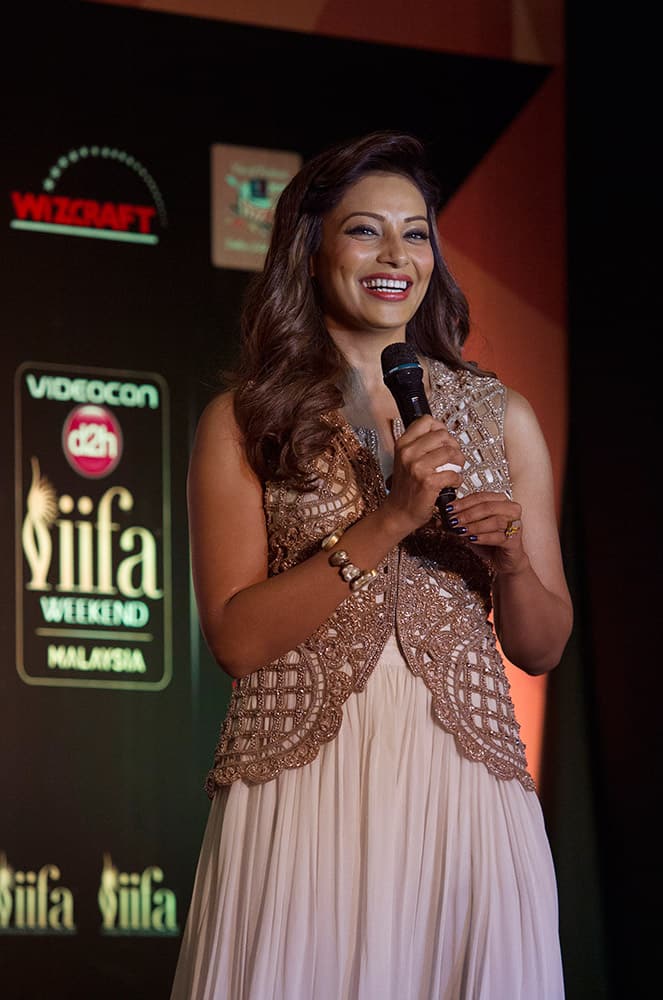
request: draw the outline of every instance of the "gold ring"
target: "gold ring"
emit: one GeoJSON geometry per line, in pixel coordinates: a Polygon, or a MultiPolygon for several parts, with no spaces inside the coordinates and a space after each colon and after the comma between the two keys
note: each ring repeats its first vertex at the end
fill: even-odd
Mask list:
{"type": "Polygon", "coordinates": [[[504,531],[505,538],[509,538],[516,534],[520,531],[520,523],[516,523],[514,520],[510,520],[507,525],[504,531]]]}

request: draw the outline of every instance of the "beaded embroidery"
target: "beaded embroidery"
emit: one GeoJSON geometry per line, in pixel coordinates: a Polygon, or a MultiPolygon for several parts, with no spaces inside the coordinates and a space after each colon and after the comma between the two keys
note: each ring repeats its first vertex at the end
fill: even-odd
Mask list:
{"type": "MultiPolygon", "coordinates": [[[[435,720],[454,737],[461,755],[484,764],[498,779],[518,779],[528,790],[534,790],[511,699],[509,684],[490,620],[492,568],[462,540],[442,530],[437,514],[426,526],[409,536],[378,565],[378,576],[367,589],[345,599],[328,620],[294,651],[240,679],[234,686],[205,788],[211,799],[220,787],[239,779],[264,783],[286,768],[303,766],[316,758],[321,744],[335,738],[342,721],[342,706],[350,695],[363,689],[391,633],[394,629],[408,666],[430,689],[435,720]]],[[[264,504],[268,531],[270,576],[284,571],[317,552],[322,538],[338,527],[344,529],[381,504],[386,494],[376,452],[367,446],[371,435],[355,433],[340,413],[330,413],[326,418],[336,430],[329,450],[310,463],[315,485],[306,493],[283,483],[265,483],[264,504]]],[[[505,388],[497,379],[451,369],[431,360],[431,411],[458,439],[468,460],[457,496],[476,490],[512,491],[503,444],[505,388]]]]}

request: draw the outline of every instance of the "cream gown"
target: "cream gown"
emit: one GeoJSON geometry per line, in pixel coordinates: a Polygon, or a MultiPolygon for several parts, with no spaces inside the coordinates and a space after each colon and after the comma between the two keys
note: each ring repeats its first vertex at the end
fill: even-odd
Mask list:
{"type": "Polygon", "coordinates": [[[483,765],[460,756],[453,738],[432,719],[430,691],[409,670],[392,635],[362,692],[348,698],[339,735],[321,748],[316,760],[261,784],[234,783],[217,794],[211,805],[170,1000],[561,1000],[564,995],[559,939],[555,872],[539,799],[518,781],[496,779],[483,765]]]}
{"type": "MultiPolygon", "coordinates": [[[[433,718],[431,693],[421,678],[412,674],[392,634],[363,689],[345,701],[341,729],[310,764],[283,772],[261,785],[237,781],[218,792],[211,804],[170,1000],[563,1000],[564,992],[559,936],[556,876],[539,798],[518,781],[495,778],[484,765],[461,756],[453,737],[433,718]]],[[[377,437],[365,428],[353,429],[378,460],[385,477],[391,472],[389,456],[379,455],[377,437]]]]}

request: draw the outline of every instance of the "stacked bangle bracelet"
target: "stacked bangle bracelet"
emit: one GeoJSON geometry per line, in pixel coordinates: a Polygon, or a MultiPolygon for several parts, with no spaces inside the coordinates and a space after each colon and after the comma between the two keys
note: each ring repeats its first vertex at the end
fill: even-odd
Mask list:
{"type": "MultiPolygon", "coordinates": [[[[362,570],[350,561],[348,553],[342,549],[332,551],[328,559],[330,565],[338,568],[340,574],[344,581],[348,583],[351,592],[355,593],[366,588],[377,575],[377,569],[362,570]]],[[[343,534],[343,530],[336,529],[322,540],[321,547],[324,551],[329,551],[339,542],[343,534]]]]}

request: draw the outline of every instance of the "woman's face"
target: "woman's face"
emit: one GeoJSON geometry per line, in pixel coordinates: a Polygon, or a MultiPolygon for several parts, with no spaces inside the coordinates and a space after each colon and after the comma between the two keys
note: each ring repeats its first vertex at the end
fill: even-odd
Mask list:
{"type": "Polygon", "coordinates": [[[319,288],[325,322],[330,334],[361,331],[384,332],[404,338],[406,325],[421,304],[429,284],[434,262],[425,201],[417,187],[409,179],[397,174],[373,173],[365,176],[346,192],[341,201],[323,218],[321,246],[311,260],[311,269],[319,288]]]}

